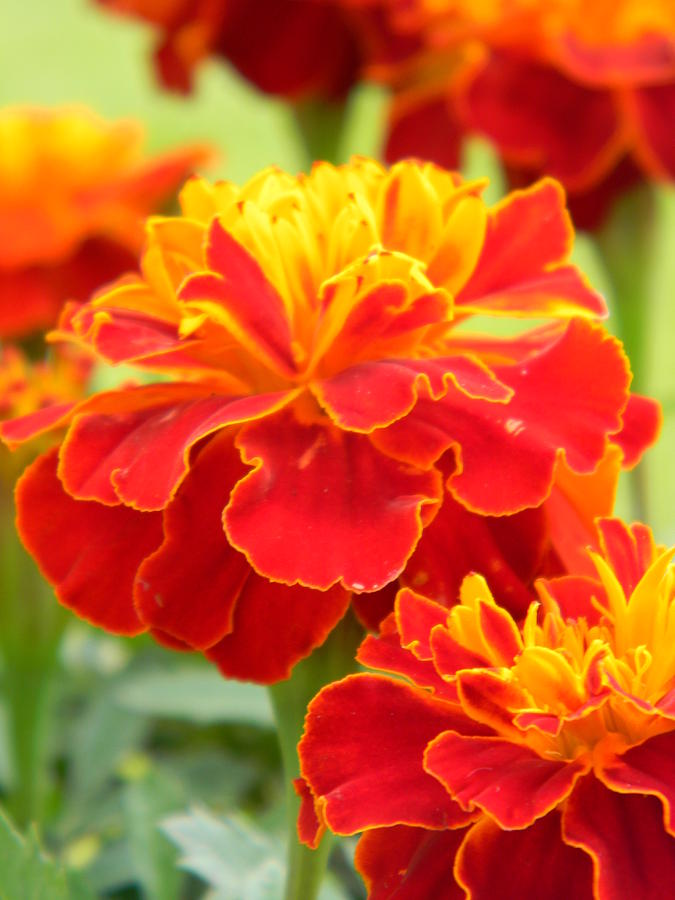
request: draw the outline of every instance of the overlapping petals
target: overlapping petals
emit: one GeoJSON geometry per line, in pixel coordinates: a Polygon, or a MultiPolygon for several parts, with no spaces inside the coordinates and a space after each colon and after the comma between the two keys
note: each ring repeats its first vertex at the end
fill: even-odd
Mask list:
{"type": "MultiPolygon", "coordinates": [[[[139,566],[131,591],[124,601],[144,628],[209,653],[225,667],[236,655],[237,622],[250,631],[264,583],[274,582],[275,603],[303,610],[282,672],[323,639],[346,608],[347,592],[378,592],[399,578],[418,547],[426,569],[439,571],[433,547],[419,544],[425,529],[454,515],[521,516],[525,529],[534,528],[538,508],[561,495],[572,499],[574,478],[604,479],[605,467],[634,462],[657,432],[658,408],[648,400],[628,399],[629,371],[621,347],[597,323],[605,304],[567,260],[573,237],[561,189],[549,179],[488,209],[481,197],[483,183],[468,183],[432,165],[407,162],[388,169],[359,158],[342,168],[318,163],[307,177],[268,169],[240,189],[228,183],[188,182],[181,195],[182,216],[149,219],[140,275],[123,278],[80,307],[69,306],[55,335],[84,345],[109,362],[132,364],[165,380],[98,394],[69,409],[50,409],[3,425],[4,440],[16,444],[56,426],[67,429],[55,467],[36,466],[26,474],[18,508],[22,535],[39,560],[47,551],[44,517],[28,486],[34,480],[62,497],[54,506],[66,517],[104,507],[111,514],[95,518],[105,532],[116,527],[113,512],[121,507],[140,523],[162,516],[163,538],[139,566]],[[515,321],[514,337],[494,337],[469,327],[477,315],[515,321]],[[532,317],[549,323],[528,327],[532,317]]],[[[599,502],[570,500],[581,521],[606,510],[607,486],[590,493],[599,502]]],[[[55,578],[62,601],[96,621],[84,595],[70,596],[67,581],[55,578]]],[[[529,590],[539,563],[505,554],[529,590]]],[[[272,646],[278,630],[273,617],[259,626],[261,645],[272,646]]]]}
{"type": "Polygon", "coordinates": [[[568,190],[575,221],[586,227],[596,227],[615,195],[641,178],[672,179],[675,174],[675,151],[669,126],[675,102],[675,17],[671,3],[623,0],[610,8],[571,0],[490,4],[480,3],[388,0],[385,5],[392,30],[406,35],[416,49],[409,57],[390,66],[374,65],[373,77],[383,78],[395,86],[387,153],[390,160],[413,154],[455,167],[465,134],[481,134],[495,144],[515,187],[548,173],[561,180],[568,190]]]}
{"type": "Polygon", "coordinates": [[[142,130],[133,122],[106,123],[84,108],[9,108],[0,113],[0,140],[3,150],[0,160],[0,336],[22,336],[35,330],[53,326],[66,299],[85,300],[95,289],[133,267],[142,242],[144,217],[159,207],[207,155],[205,148],[186,148],[149,160],[142,158],[142,130]]]}
{"type": "Polygon", "coordinates": [[[672,551],[658,549],[647,526],[599,519],[600,553],[591,553],[596,577],[573,575],[537,583],[540,600],[532,604],[521,627],[494,599],[480,575],[469,575],[462,585],[459,604],[450,609],[405,588],[398,594],[395,611],[383,625],[379,638],[367,637],[358,655],[363,663],[399,676],[356,674],[323,689],[310,705],[300,746],[302,807],[300,837],[314,847],[326,827],[344,835],[365,830],[356,859],[373,898],[401,897],[434,896],[492,898],[497,876],[503,898],[524,896],[616,898],[634,896],[667,897],[675,875],[675,784],[671,766],[675,740],[675,574],[672,551]],[[437,799],[431,784],[445,788],[445,799],[437,799]]]}
{"type": "Polygon", "coordinates": [[[101,5],[119,13],[134,15],[152,24],[160,34],[154,57],[163,84],[175,90],[186,91],[191,88],[194,70],[205,57],[214,56],[226,59],[261,90],[293,99],[308,97],[338,97],[344,94],[356,79],[363,56],[361,33],[353,26],[348,9],[331,0],[199,0],[99,0],[101,5]]]}

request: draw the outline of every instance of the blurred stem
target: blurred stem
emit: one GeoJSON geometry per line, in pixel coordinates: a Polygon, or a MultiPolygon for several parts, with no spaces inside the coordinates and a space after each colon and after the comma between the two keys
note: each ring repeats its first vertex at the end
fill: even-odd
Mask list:
{"type": "Polygon", "coordinates": [[[57,652],[65,618],[51,591],[41,577],[33,561],[23,548],[14,527],[14,505],[10,492],[4,484],[0,489],[0,648],[3,665],[3,692],[6,709],[12,776],[7,805],[17,824],[23,826],[42,817],[46,788],[46,761],[49,727],[50,697],[57,660],[57,652]]]}
{"type": "Polygon", "coordinates": [[[358,645],[363,636],[363,631],[350,610],[321,647],[317,648],[309,657],[296,665],[289,679],[270,686],[269,692],[275,715],[281,751],[287,810],[288,860],[285,900],[313,900],[317,897],[326,867],[331,847],[331,835],[325,834],[318,849],[312,850],[301,844],[297,838],[297,818],[299,810],[299,801],[293,786],[293,780],[299,776],[297,745],[303,731],[305,714],[309,702],[324,685],[343,677],[356,668],[355,656],[358,645]]]}
{"type": "MultiPolygon", "coordinates": [[[[655,216],[655,199],[653,190],[645,185],[621,199],[614,208],[608,220],[595,237],[612,288],[614,330],[623,343],[630,362],[633,375],[632,389],[637,392],[645,392],[648,373],[648,339],[651,327],[649,278],[651,270],[655,216]]],[[[647,487],[644,466],[639,466],[629,474],[633,513],[639,519],[647,521],[647,487]]]]}
{"type": "Polygon", "coordinates": [[[597,242],[611,284],[614,303],[615,330],[623,342],[631,362],[633,374],[633,388],[638,391],[643,390],[647,374],[646,369],[647,351],[646,338],[649,333],[650,317],[648,280],[653,243],[655,208],[653,191],[646,186],[633,192],[617,203],[607,222],[597,235],[597,242]]]}
{"type": "Polygon", "coordinates": [[[339,162],[341,140],[347,115],[348,102],[330,101],[306,100],[293,105],[293,111],[296,128],[304,148],[308,169],[317,159],[335,163],[339,162]]]}

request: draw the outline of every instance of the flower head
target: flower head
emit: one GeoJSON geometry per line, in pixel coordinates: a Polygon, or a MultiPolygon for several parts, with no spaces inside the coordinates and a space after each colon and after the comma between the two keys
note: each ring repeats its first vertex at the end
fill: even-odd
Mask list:
{"type": "Polygon", "coordinates": [[[156,52],[156,63],[162,83],[175,90],[186,91],[191,88],[194,68],[207,56],[216,56],[226,59],[261,90],[296,100],[308,97],[339,97],[345,93],[357,76],[361,54],[359,37],[351,24],[348,12],[340,3],[309,0],[166,0],[99,0],[100,4],[114,11],[139,17],[153,24],[161,35],[156,52]]]}
{"type": "Polygon", "coordinates": [[[675,739],[675,549],[665,552],[655,546],[649,528],[600,519],[602,554],[593,554],[596,578],[572,576],[539,583],[540,603],[533,603],[521,627],[493,599],[485,580],[477,574],[465,578],[458,603],[452,610],[405,589],[398,594],[395,612],[377,638],[367,638],[358,654],[362,663],[404,676],[410,683],[376,675],[356,675],[324,688],[310,706],[300,750],[304,800],[300,835],[314,844],[325,826],[344,834],[367,829],[356,858],[374,897],[425,896],[422,886],[435,885],[434,896],[492,897],[497,882],[503,897],[575,895],[581,897],[666,896],[675,875],[675,782],[671,771],[675,739]]]}
{"type": "MultiPolygon", "coordinates": [[[[559,186],[547,180],[488,209],[481,197],[482,183],[468,183],[432,165],[403,162],[390,170],[358,158],[342,168],[318,163],[307,177],[267,169],[240,189],[229,183],[188,182],[181,196],[182,216],[149,220],[140,276],[126,278],[64,314],[59,335],[84,344],[109,363],[126,363],[163,376],[164,381],[97,394],[70,410],[49,410],[2,426],[5,439],[14,444],[55,425],[69,427],[57,457],[44,458],[26,474],[18,493],[20,531],[65,603],[103,626],[132,632],[147,628],[211,653],[227,672],[231,653],[246,645],[233,637],[242,622],[286,656],[298,658],[246,605],[244,585],[276,592],[280,612],[295,602],[306,625],[293,632],[305,654],[323,638],[346,608],[347,592],[374,592],[398,577],[448,492],[474,514],[503,515],[538,506],[549,496],[561,461],[576,474],[593,473],[629,416],[627,363],[620,347],[593,319],[604,313],[603,301],[567,261],[572,235],[559,186]],[[88,533],[100,529],[102,556],[93,569],[84,558],[77,578],[61,547],[56,557],[49,528],[60,528],[58,509],[70,525],[89,516],[88,533]],[[479,315],[518,323],[515,335],[496,337],[466,327],[479,315]],[[114,570],[121,554],[129,564],[128,581],[99,586],[102,570],[114,570]],[[53,507],[48,522],[40,509],[46,492],[53,507]],[[546,326],[526,327],[529,317],[550,319],[546,326]]],[[[639,454],[654,432],[647,428],[630,453],[639,454]]]]}
{"type": "Polygon", "coordinates": [[[408,58],[372,73],[395,84],[396,98],[392,110],[387,153],[389,160],[412,154],[455,166],[463,136],[470,133],[484,135],[495,145],[515,186],[526,184],[546,173],[558,178],[568,190],[575,221],[589,228],[598,224],[613,197],[640,178],[672,179],[675,174],[675,157],[668,123],[675,108],[675,17],[672,4],[658,0],[647,3],[630,0],[610,4],[583,3],[578,0],[515,0],[505,3],[426,2],[401,3],[391,0],[386,5],[394,27],[415,38],[419,49],[408,58]]]}
{"type": "Polygon", "coordinates": [[[142,157],[142,130],[133,122],[106,123],[84,108],[9,108],[0,112],[0,231],[0,335],[16,337],[53,325],[66,299],[85,300],[94,289],[132,267],[143,239],[143,218],[168,198],[188,173],[207,155],[204,149],[188,148],[149,161],[142,157]]]}

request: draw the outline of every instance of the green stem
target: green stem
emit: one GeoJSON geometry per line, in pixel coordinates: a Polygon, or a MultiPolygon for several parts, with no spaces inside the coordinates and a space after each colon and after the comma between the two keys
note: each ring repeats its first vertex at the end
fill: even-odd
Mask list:
{"type": "Polygon", "coordinates": [[[305,153],[307,168],[314,162],[320,160],[336,163],[340,162],[340,146],[348,110],[348,102],[307,100],[296,104],[293,108],[294,119],[305,153]]]}
{"type": "Polygon", "coordinates": [[[57,653],[65,618],[52,593],[39,574],[33,561],[22,547],[13,525],[13,504],[6,489],[0,489],[0,653],[3,665],[3,691],[6,707],[12,780],[6,805],[19,826],[41,819],[47,784],[46,761],[49,728],[50,698],[57,661],[57,653]]]}
{"type": "Polygon", "coordinates": [[[290,678],[269,688],[270,698],[274,709],[281,751],[287,810],[288,836],[288,865],[285,900],[313,900],[317,897],[326,867],[331,847],[330,836],[325,835],[318,849],[312,851],[297,840],[297,819],[300,803],[293,787],[293,780],[299,776],[297,745],[302,734],[307,705],[323,685],[343,677],[356,668],[355,653],[364,631],[350,612],[329,636],[325,643],[304,660],[296,665],[290,678]]]}
{"type": "MultiPolygon", "coordinates": [[[[608,221],[596,236],[597,245],[600,251],[611,286],[613,330],[622,341],[630,361],[633,376],[632,390],[645,393],[648,377],[648,344],[651,322],[649,274],[651,270],[651,261],[655,215],[654,192],[648,186],[633,192],[617,203],[608,221]]],[[[647,516],[648,495],[646,473],[642,465],[629,474],[634,516],[645,521],[647,516]]]]}

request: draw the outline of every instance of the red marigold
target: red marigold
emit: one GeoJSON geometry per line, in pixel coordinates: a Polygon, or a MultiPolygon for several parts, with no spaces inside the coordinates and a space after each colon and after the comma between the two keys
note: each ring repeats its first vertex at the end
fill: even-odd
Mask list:
{"type": "Polygon", "coordinates": [[[373,73],[394,83],[396,94],[391,116],[387,155],[390,160],[413,154],[455,167],[465,134],[478,133],[490,139],[498,149],[514,186],[526,185],[544,173],[557,177],[567,188],[575,221],[586,227],[596,227],[615,194],[641,178],[672,179],[675,175],[675,142],[670,124],[675,114],[675,6],[662,0],[623,0],[609,4],[576,0],[510,0],[504,3],[422,0],[384,0],[392,22],[424,48],[402,63],[373,73]]]}
{"type": "MultiPolygon", "coordinates": [[[[468,183],[430,164],[402,163],[389,170],[359,158],[343,168],[320,162],[307,177],[268,169],[241,188],[192,179],[181,192],[182,216],[149,220],[141,276],[124,278],[84,305],[66,310],[60,333],[84,344],[108,362],[131,364],[172,379],[98,394],[69,409],[56,407],[2,426],[4,438],[14,444],[55,425],[69,427],[62,446],[29,469],[18,488],[19,530],[64,604],[101,626],[128,634],[150,628],[163,639],[204,650],[229,674],[273,681],[322,640],[346,610],[350,592],[374,592],[399,576],[448,491],[465,510],[499,516],[538,506],[549,496],[561,460],[573,473],[594,473],[613,437],[635,456],[653,434],[651,426],[631,444],[619,436],[628,398],[628,367],[621,346],[592,320],[605,312],[603,301],[566,260],[573,236],[560,187],[548,179],[489,208],[480,197],[484,183],[468,183]],[[548,318],[551,323],[497,338],[464,327],[479,314],[500,319],[548,318]]],[[[656,408],[643,400],[650,423],[656,408]]]]}
{"type": "Polygon", "coordinates": [[[155,25],[162,35],[156,53],[156,64],[163,83],[168,87],[182,91],[190,90],[194,68],[206,56],[216,56],[226,59],[261,90],[296,100],[311,97],[341,97],[356,79],[361,63],[362,52],[359,31],[354,29],[349,12],[340,3],[318,0],[97,0],[100,4],[115,11],[139,17],[155,25]]]}
{"type": "Polygon", "coordinates": [[[206,155],[205,150],[189,147],[148,161],[141,156],[142,130],[133,122],[106,123],[84,108],[7,108],[0,115],[0,337],[17,337],[54,324],[66,299],[86,299],[95,288],[133,267],[143,238],[143,219],[165,200],[206,155]]]}
{"type": "Polygon", "coordinates": [[[379,638],[368,637],[358,653],[362,663],[408,679],[361,673],[325,687],[311,703],[299,748],[302,772],[300,831],[303,840],[315,846],[325,826],[342,835],[366,830],[357,848],[356,863],[367,883],[370,898],[474,898],[570,897],[603,899],[671,897],[675,876],[675,781],[672,764],[675,740],[675,571],[670,564],[674,554],[656,549],[649,528],[609,519],[599,521],[603,554],[593,554],[596,578],[572,577],[538,583],[540,603],[533,603],[521,628],[494,600],[483,577],[472,574],[463,583],[459,604],[451,610],[408,590],[401,591],[379,638]]]}

